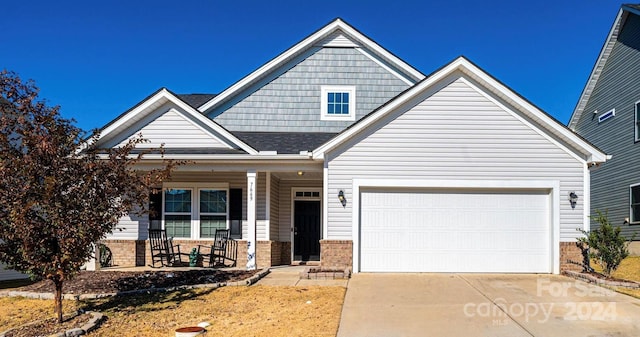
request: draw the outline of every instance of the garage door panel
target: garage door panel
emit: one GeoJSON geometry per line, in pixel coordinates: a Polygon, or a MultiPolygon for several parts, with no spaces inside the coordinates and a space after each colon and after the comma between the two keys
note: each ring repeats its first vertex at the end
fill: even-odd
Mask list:
{"type": "Polygon", "coordinates": [[[361,193],[360,250],[360,261],[361,271],[416,272],[550,272],[550,224],[548,192],[539,191],[365,191],[361,193]]]}

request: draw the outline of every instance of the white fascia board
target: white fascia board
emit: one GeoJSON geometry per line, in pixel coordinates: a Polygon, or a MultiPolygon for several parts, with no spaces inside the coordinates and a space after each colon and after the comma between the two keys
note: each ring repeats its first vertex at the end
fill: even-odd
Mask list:
{"type": "Polygon", "coordinates": [[[313,151],[313,159],[324,159],[324,154],[337,146],[382,118],[392,111],[401,106],[406,102],[410,100],[457,69],[462,58],[458,58],[440,70],[417,84],[403,94],[374,112],[367,116],[362,120],[319,147],[313,151]]]}
{"type": "Polygon", "coordinates": [[[590,162],[606,162],[606,155],[571,131],[560,125],[550,117],[490,76],[463,57],[459,57],[431,76],[416,85],[404,94],[372,114],[365,119],[321,146],[314,151],[313,159],[322,159],[324,154],[377,121],[389,113],[423,92],[449,75],[456,71],[460,71],[479,81],[486,87],[516,104],[521,109],[532,115],[543,123],[547,125],[548,129],[570,142],[588,157],[590,162]]]}
{"type": "Polygon", "coordinates": [[[614,38],[618,35],[624,10],[621,8],[618,13],[610,30],[588,79],[570,119],[568,125],[570,129],[574,130],[584,111],[586,105],[604,66],[606,63],[616,39],[614,38]]]}
{"type": "MultiPolygon", "coordinates": [[[[209,118],[203,115],[197,110],[192,107],[168,91],[166,91],[168,95],[168,99],[170,100],[181,108],[186,111],[193,117],[220,134],[237,146],[243,150],[250,154],[258,154],[258,152],[250,146],[243,142],[235,136],[225,129],[220,126],[209,118]]],[[[227,145],[232,148],[228,143],[227,145]]]]}
{"type": "Polygon", "coordinates": [[[602,162],[606,161],[606,154],[585,141],[572,131],[561,125],[555,120],[505,86],[483,71],[465,59],[463,59],[461,65],[461,71],[462,71],[480,80],[490,90],[492,90],[513,102],[525,112],[530,114],[539,120],[545,125],[554,133],[564,139],[568,140],[575,147],[583,153],[588,158],[587,162],[602,162]]]}
{"type": "MultiPolygon", "coordinates": [[[[228,131],[218,125],[213,121],[178,98],[165,88],[163,88],[154,95],[138,106],[114,122],[102,131],[98,140],[99,141],[106,138],[135,117],[142,113],[151,113],[150,107],[162,100],[169,101],[188,113],[189,117],[194,118],[213,130],[214,130],[243,150],[250,154],[257,154],[258,152],[254,149],[240,140],[228,131]]],[[[221,143],[225,143],[230,148],[234,148],[226,141],[220,140],[221,143]]],[[[220,139],[214,135],[210,135],[215,138],[220,139]]],[[[190,121],[195,125],[197,124],[190,121]]]]}
{"type": "Polygon", "coordinates": [[[302,51],[312,47],[317,42],[337,30],[341,30],[347,35],[390,62],[397,65],[401,69],[411,76],[417,81],[422,80],[425,76],[416,69],[398,58],[362,34],[340,19],[336,19],[310,36],[300,42],[279,55],[225,90],[209,101],[197,108],[202,112],[206,111],[243,89],[247,87],[267,73],[280,66],[302,51]]]}
{"type": "Polygon", "coordinates": [[[101,131],[98,141],[102,140],[128,122],[136,116],[150,107],[159,101],[163,98],[167,99],[168,90],[165,88],[163,88],[154,95],[127,113],[123,116],[119,118],[110,125],[101,131]]]}

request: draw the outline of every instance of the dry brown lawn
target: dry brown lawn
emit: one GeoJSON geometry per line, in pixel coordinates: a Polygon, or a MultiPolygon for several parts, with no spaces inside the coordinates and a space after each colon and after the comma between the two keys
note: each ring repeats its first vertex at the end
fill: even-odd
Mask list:
{"type": "MultiPolygon", "coordinates": [[[[622,261],[619,267],[616,271],[612,273],[612,276],[616,278],[633,281],[640,282],[640,256],[629,256],[622,261]]],[[[616,291],[639,298],[640,298],[640,289],[635,289],[617,288],[616,291]]],[[[602,268],[592,261],[591,266],[598,272],[602,272],[602,268]]]]}
{"type": "MultiPolygon", "coordinates": [[[[83,303],[84,308],[97,310],[106,314],[108,318],[99,329],[87,336],[121,336],[124,331],[133,336],[174,336],[174,330],[180,327],[192,326],[204,321],[211,323],[205,336],[336,336],[346,288],[342,287],[275,287],[258,285],[250,287],[225,287],[215,290],[181,291],[121,297],[83,303]]],[[[9,298],[0,298],[0,332],[10,326],[52,316],[52,301],[9,298]]],[[[74,310],[76,304],[72,302],[64,302],[65,309],[74,310]]]]}

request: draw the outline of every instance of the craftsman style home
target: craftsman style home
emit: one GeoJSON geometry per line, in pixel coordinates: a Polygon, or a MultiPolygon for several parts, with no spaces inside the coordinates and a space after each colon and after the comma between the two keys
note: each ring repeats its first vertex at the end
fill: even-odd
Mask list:
{"type": "MultiPolygon", "coordinates": [[[[591,213],[597,210],[608,211],[609,219],[613,224],[621,227],[623,234],[629,239],[637,232],[636,240],[640,240],[640,152],[640,84],[638,80],[640,76],[640,5],[623,5],[617,14],[615,20],[575,109],[569,123],[570,128],[612,156],[605,165],[593,171],[591,182],[591,213]]],[[[635,241],[630,247],[633,253],[640,254],[640,241],[635,241]]]]}
{"type": "MultiPolygon", "coordinates": [[[[355,272],[508,272],[558,273],[580,259],[576,228],[588,228],[590,167],[606,161],[605,154],[462,56],[426,76],[342,20],[337,18],[218,94],[177,95],[163,87],[101,129],[100,147],[115,147],[140,134],[149,140],[148,147],[166,146],[165,158],[189,160],[162,187],[162,192],[151,197],[154,217],[123,217],[118,229],[104,240],[118,266],[149,265],[148,228],[164,228],[185,253],[199,244],[210,244],[216,228],[228,229],[238,244],[238,266],[251,265],[253,255],[258,268],[296,263],[319,264],[326,267],[349,267],[355,272]]],[[[162,158],[147,154],[142,168],[157,165],[162,158]]]]}

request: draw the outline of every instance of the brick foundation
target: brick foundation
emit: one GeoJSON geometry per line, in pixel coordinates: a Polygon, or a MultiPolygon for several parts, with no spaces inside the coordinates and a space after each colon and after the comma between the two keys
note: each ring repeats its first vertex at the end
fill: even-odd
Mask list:
{"type": "Polygon", "coordinates": [[[120,267],[132,267],[141,265],[140,262],[144,260],[145,253],[144,248],[145,241],[137,240],[104,240],[100,242],[109,248],[112,254],[112,265],[120,267]]]}
{"type": "Polygon", "coordinates": [[[577,242],[560,242],[560,272],[568,271],[572,271],[581,272],[583,269],[582,262],[583,264],[583,258],[582,251],[579,246],[577,242]]]}
{"type": "Polygon", "coordinates": [[[292,261],[291,250],[291,242],[279,242],[280,246],[280,264],[283,265],[290,265],[292,261]]]}
{"type": "Polygon", "coordinates": [[[320,240],[321,252],[321,267],[326,268],[345,268],[352,269],[353,253],[353,242],[350,240],[320,240]]]}

